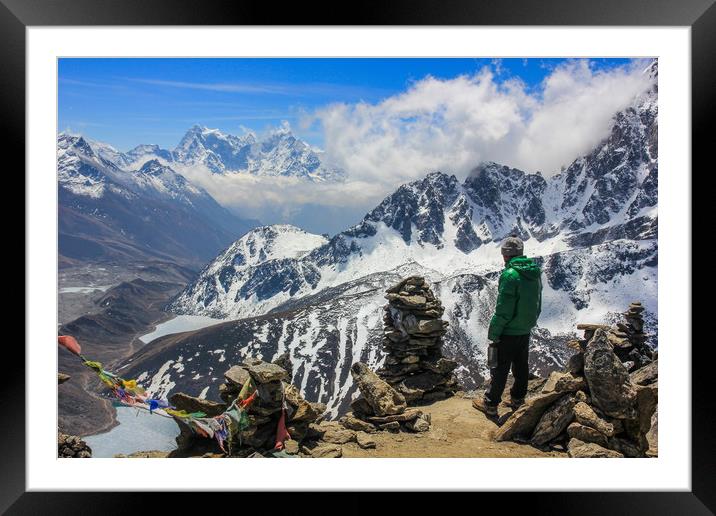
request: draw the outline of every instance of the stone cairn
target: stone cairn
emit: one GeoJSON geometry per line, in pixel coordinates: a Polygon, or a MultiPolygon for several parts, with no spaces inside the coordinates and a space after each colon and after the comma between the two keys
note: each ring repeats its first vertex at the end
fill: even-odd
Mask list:
{"type": "Polygon", "coordinates": [[[92,453],[91,449],[84,440],[77,436],[68,435],[60,432],[58,432],[58,458],[90,458],[92,453]]]}
{"type": "Polygon", "coordinates": [[[496,440],[514,440],[530,442],[534,446],[567,451],[570,457],[642,457],[654,455],[656,440],[656,411],[658,399],[658,361],[652,358],[651,350],[645,345],[641,303],[632,303],[625,315],[626,324],[618,323],[614,326],[580,324],[577,328],[585,331],[584,338],[567,343],[577,351],[569,360],[564,370],[551,373],[544,383],[540,392],[528,398],[525,403],[508,417],[496,434],[496,440]],[[634,362],[635,350],[639,353],[640,367],[634,362]],[[635,334],[634,341],[628,339],[635,334]]]}
{"type": "Polygon", "coordinates": [[[375,443],[368,435],[378,431],[401,432],[424,432],[429,430],[431,422],[430,414],[410,406],[421,405],[450,396],[460,388],[452,373],[457,363],[442,356],[442,337],[445,333],[447,322],[441,319],[444,310],[422,277],[412,276],[388,289],[386,297],[389,302],[385,309],[384,321],[385,329],[383,341],[387,356],[383,367],[374,373],[365,363],[357,362],[351,368],[351,373],[360,393],[359,397],[351,403],[351,411],[336,422],[324,422],[312,429],[321,433],[319,441],[335,445],[353,441],[363,448],[375,448],[375,443]]]}
{"type": "MultiPolygon", "coordinates": [[[[397,431],[401,429],[417,432],[429,430],[430,416],[418,410],[408,409],[404,398],[363,364],[354,364],[352,372],[365,396],[354,404],[356,412],[350,412],[338,421],[328,421],[324,419],[326,404],[308,402],[301,397],[298,388],[286,382],[289,376],[285,368],[278,364],[290,364],[286,357],[280,357],[273,364],[255,359],[248,359],[226,371],[224,375],[225,381],[219,388],[221,403],[177,393],[171,396],[170,401],[175,408],[189,412],[202,411],[210,417],[223,413],[238,395],[245,383],[251,379],[258,388],[259,397],[247,410],[250,426],[236,437],[231,452],[232,456],[254,458],[286,456],[321,458],[337,458],[343,455],[342,445],[352,442],[365,449],[376,448],[376,441],[369,435],[381,430],[397,431]],[[284,451],[276,455],[274,449],[278,422],[284,397],[287,405],[286,428],[291,437],[284,442],[284,451]]],[[[181,419],[175,418],[181,430],[177,440],[178,449],[170,453],[170,457],[193,456],[224,457],[214,440],[198,437],[181,419]]]]}
{"type": "MultiPolygon", "coordinates": [[[[311,424],[318,420],[327,407],[323,404],[307,402],[300,394],[298,388],[287,382],[289,375],[285,368],[275,363],[268,363],[258,359],[250,358],[224,372],[225,382],[219,386],[220,397],[223,403],[196,398],[182,393],[176,393],[170,397],[170,402],[178,409],[183,409],[189,412],[201,411],[212,417],[223,413],[238,395],[246,382],[252,380],[258,392],[257,400],[247,408],[249,426],[237,435],[233,435],[231,455],[239,457],[260,457],[271,456],[274,450],[278,425],[285,399],[286,413],[285,425],[291,439],[284,441],[284,453],[291,455],[298,454],[300,443],[306,438],[311,424]]],[[[182,431],[176,440],[178,447],[170,456],[204,455],[209,456],[223,456],[214,440],[197,437],[191,429],[178,418],[174,418],[182,431]]],[[[291,363],[285,357],[278,357],[277,362],[284,364],[291,363]]]]}
{"type": "Polygon", "coordinates": [[[384,330],[383,345],[387,355],[384,366],[377,371],[378,375],[404,396],[408,405],[418,405],[446,398],[453,395],[460,388],[453,374],[453,370],[457,367],[457,363],[442,356],[443,336],[449,323],[441,319],[444,309],[440,301],[436,298],[423,277],[413,276],[405,279],[387,290],[386,298],[389,302],[384,308],[384,330]]]}
{"type": "Polygon", "coordinates": [[[584,331],[583,338],[571,341],[567,344],[575,350],[583,350],[586,345],[593,337],[597,329],[604,329],[607,333],[607,338],[612,345],[615,353],[624,364],[630,372],[641,368],[650,363],[656,358],[656,353],[647,345],[648,335],[643,332],[644,326],[643,314],[644,308],[640,302],[633,302],[623,314],[624,321],[617,321],[614,326],[595,324],[578,324],[576,329],[584,331]]]}

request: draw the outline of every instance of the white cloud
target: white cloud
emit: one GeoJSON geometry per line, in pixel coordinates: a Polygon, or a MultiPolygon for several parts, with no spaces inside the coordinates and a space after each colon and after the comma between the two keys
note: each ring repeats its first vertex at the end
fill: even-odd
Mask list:
{"type": "Polygon", "coordinates": [[[531,91],[518,79],[498,81],[488,67],[473,75],[444,80],[428,77],[415,83],[405,92],[388,98],[377,104],[332,104],[316,112],[314,117],[324,129],[326,150],[331,159],[347,170],[352,178],[395,185],[437,169],[463,176],[480,161],[491,160],[532,172],[538,170],[550,175],[591,149],[607,136],[613,115],[630,104],[636,95],[647,88],[650,78],[642,73],[646,63],[634,61],[631,65],[603,71],[594,71],[587,60],[568,61],[550,73],[540,87],[531,91]]]}
{"type": "Polygon", "coordinates": [[[386,194],[385,185],[358,179],[341,182],[324,182],[312,183],[298,178],[278,176],[256,176],[248,174],[215,174],[203,166],[182,167],[175,165],[176,170],[192,182],[202,187],[222,205],[243,216],[258,219],[264,224],[283,223],[295,224],[309,231],[336,233],[359,221],[368,210],[378,204],[386,194]]]}

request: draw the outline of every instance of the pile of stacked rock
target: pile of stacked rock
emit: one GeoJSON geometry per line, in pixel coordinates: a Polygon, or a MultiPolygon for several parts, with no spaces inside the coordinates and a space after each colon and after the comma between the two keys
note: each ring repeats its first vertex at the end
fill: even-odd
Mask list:
{"type": "Polygon", "coordinates": [[[405,396],[382,379],[363,363],[357,362],[351,368],[351,373],[362,395],[351,403],[352,413],[348,414],[349,421],[344,421],[345,425],[356,424],[351,420],[356,420],[373,425],[376,429],[396,432],[403,430],[414,432],[423,432],[428,430],[430,426],[430,416],[417,409],[409,409],[405,396]]]}
{"type": "Polygon", "coordinates": [[[458,363],[442,356],[442,337],[446,332],[448,322],[441,319],[444,309],[427,284],[423,277],[413,276],[400,282],[387,290],[386,298],[389,302],[384,309],[384,332],[383,343],[387,356],[383,367],[377,371],[378,375],[402,394],[409,405],[417,405],[449,397],[460,388],[452,372],[458,363]]]}
{"type": "Polygon", "coordinates": [[[380,431],[398,432],[402,431],[415,432],[424,432],[430,429],[430,415],[420,410],[408,407],[405,397],[398,392],[363,363],[358,362],[352,366],[351,373],[362,396],[351,402],[352,411],[341,417],[339,421],[323,421],[309,425],[309,434],[300,449],[301,455],[320,458],[325,457],[342,457],[342,444],[354,442],[363,449],[376,448],[376,442],[370,435],[380,431]]]}
{"type": "Polygon", "coordinates": [[[611,331],[614,337],[626,340],[629,344],[627,347],[622,340],[620,347],[615,345],[615,351],[622,361],[626,363],[631,362],[630,370],[635,370],[640,368],[651,362],[654,358],[654,353],[647,343],[648,335],[644,333],[644,324],[643,313],[645,309],[640,302],[632,302],[624,315],[625,322],[617,322],[617,328],[611,331]]]}
{"type": "Polygon", "coordinates": [[[585,332],[585,339],[578,341],[578,352],[570,358],[564,371],[552,373],[543,386],[541,392],[531,397],[505,421],[496,434],[496,440],[524,440],[536,446],[567,450],[570,457],[642,457],[653,454],[653,447],[658,395],[658,362],[654,360],[639,368],[634,368],[630,360],[624,362],[620,359],[612,328],[596,325],[579,325],[585,332]]]}
{"type": "Polygon", "coordinates": [[[579,351],[583,351],[587,342],[592,339],[596,330],[601,328],[607,331],[607,337],[612,345],[614,351],[630,372],[634,371],[652,362],[657,356],[647,343],[648,335],[644,333],[644,325],[643,314],[644,308],[640,302],[633,302],[623,314],[624,321],[619,321],[613,326],[597,324],[578,324],[576,329],[585,331],[582,339],[571,341],[570,346],[579,351]]]}
{"type": "MultiPolygon", "coordinates": [[[[256,400],[247,408],[248,427],[232,438],[233,443],[231,452],[233,456],[261,456],[265,453],[272,452],[276,443],[278,424],[285,406],[286,411],[285,424],[290,437],[284,444],[285,453],[298,454],[299,445],[308,433],[310,424],[316,421],[326,409],[325,405],[317,403],[310,403],[303,399],[296,387],[288,383],[289,373],[282,367],[274,363],[268,363],[258,359],[248,359],[240,364],[232,367],[224,373],[225,382],[219,388],[222,403],[197,398],[181,393],[177,393],[171,396],[170,401],[175,408],[189,412],[203,411],[209,418],[223,413],[236,398],[246,383],[250,381],[254,384],[257,392],[256,400]]],[[[181,430],[177,440],[178,449],[172,453],[176,456],[181,456],[220,452],[215,441],[198,437],[181,419],[175,418],[181,430]]]]}
{"type": "Polygon", "coordinates": [[[90,447],[80,437],[64,434],[58,431],[58,458],[90,458],[92,452],[90,447]]]}

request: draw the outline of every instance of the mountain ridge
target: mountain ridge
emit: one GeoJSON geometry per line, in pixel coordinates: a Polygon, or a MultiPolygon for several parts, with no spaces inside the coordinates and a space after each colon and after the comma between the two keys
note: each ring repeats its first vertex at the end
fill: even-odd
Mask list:
{"type": "Polygon", "coordinates": [[[58,162],[59,232],[60,255],[73,261],[131,261],[157,258],[184,263],[201,264],[253,226],[255,222],[239,219],[222,207],[204,190],[192,184],[180,174],[156,160],[150,160],[137,170],[123,170],[100,154],[84,137],[62,133],[58,137],[58,162]]]}
{"type": "MultiPolygon", "coordinates": [[[[294,135],[287,126],[278,127],[260,139],[252,132],[237,136],[196,124],[188,129],[174,149],[164,149],[155,144],[141,144],[126,152],[121,152],[110,144],[87,138],[87,143],[98,156],[122,169],[131,170],[141,168],[148,160],[157,160],[163,165],[181,168],[201,166],[215,174],[246,174],[256,176],[274,176],[291,177],[312,182],[341,181],[346,177],[344,171],[333,165],[326,163],[324,152],[316,149],[294,135]]],[[[68,132],[60,134],[69,136],[68,132]]]]}

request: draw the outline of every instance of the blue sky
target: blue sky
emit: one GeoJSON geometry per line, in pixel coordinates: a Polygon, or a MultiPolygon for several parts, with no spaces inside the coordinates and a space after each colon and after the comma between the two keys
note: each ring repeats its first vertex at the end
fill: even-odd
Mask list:
{"type": "MultiPolygon", "coordinates": [[[[296,134],[314,145],[323,146],[323,133],[315,126],[304,128],[297,123],[302,115],[336,102],[352,104],[363,101],[373,104],[404,91],[417,81],[429,76],[445,79],[474,74],[487,65],[494,70],[496,83],[518,77],[526,84],[526,90],[538,95],[543,79],[566,60],[559,59],[369,59],[107,59],[62,58],[58,64],[58,129],[81,133],[111,144],[121,150],[127,150],[141,143],[156,143],[165,148],[173,148],[191,125],[198,124],[241,135],[242,127],[260,133],[287,120],[296,134]]],[[[607,70],[627,63],[629,59],[593,59],[590,66],[595,70],[607,70]]]]}

